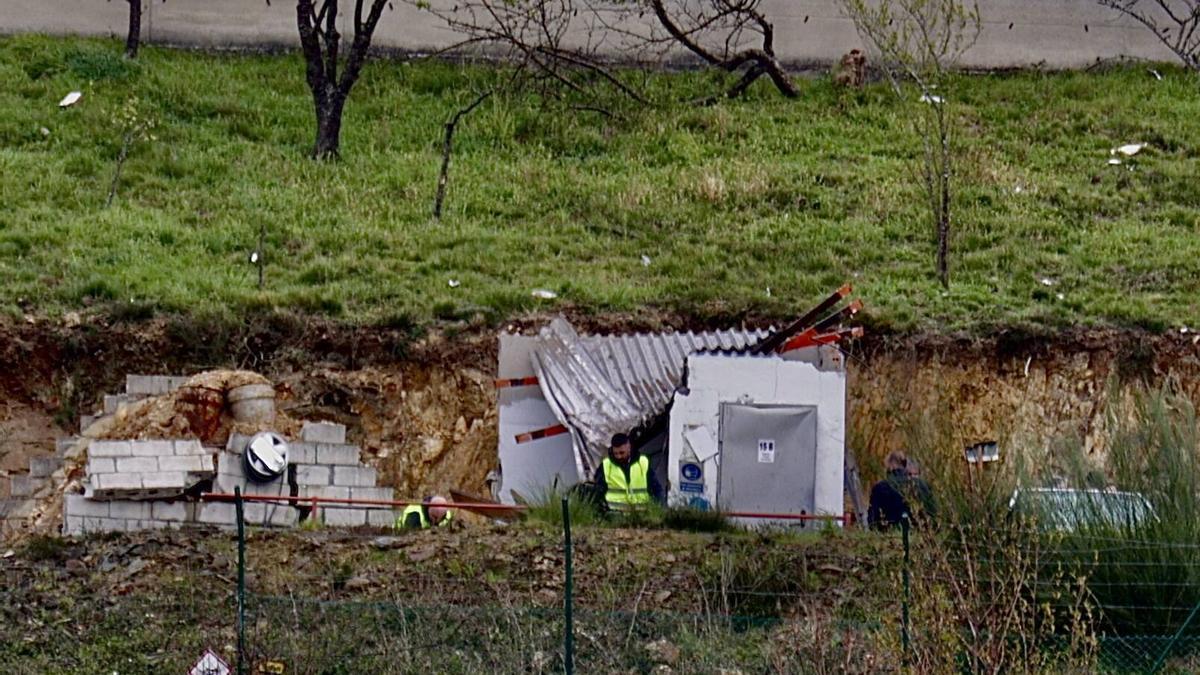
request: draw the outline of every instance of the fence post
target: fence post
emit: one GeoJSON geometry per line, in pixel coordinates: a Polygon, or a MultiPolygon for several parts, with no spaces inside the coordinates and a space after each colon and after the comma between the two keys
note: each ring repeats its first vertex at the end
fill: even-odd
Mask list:
{"type": "Polygon", "coordinates": [[[1159,656],[1149,672],[1156,674],[1165,662],[1171,650],[1176,643],[1190,624],[1200,609],[1200,603],[1198,603],[1191,611],[1187,618],[1168,643],[1159,656]]]}
{"type": "Polygon", "coordinates": [[[234,487],[237,528],[238,554],[237,587],[237,629],[238,633],[237,656],[237,672],[241,675],[245,675],[245,542],[244,519],[244,506],[240,487],[234,487]]]}
{"type": "Polygon", "coordinates": [[[904,553],[902,576],[903,582],[902,611],[902,637],[903,659],[906,666],[910,663],[910,654],[909,611],[910,589],[910,521],[908,513],[903,513],[901,521],[902,536],[904,553]]]}
{"type": "Polygon", "coordinates": [[[562,501],[562,509],[564,533],[564,552],[565,574],[564,597],[564,662],[566,675],[574,675],[573,615],[573,582],[572,543],[570,527],[569,497],[563,496],[562,501]]]}

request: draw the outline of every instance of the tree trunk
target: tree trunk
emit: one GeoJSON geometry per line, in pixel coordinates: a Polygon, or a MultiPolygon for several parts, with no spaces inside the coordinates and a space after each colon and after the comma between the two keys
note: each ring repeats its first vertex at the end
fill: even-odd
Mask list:
{"type": "Polygon", "coordinates": [[[139,50],[142,9],[141,0],[128,0],[130,9],[127,36],[125,50],[125,56],[130,59],[136,58],[139,50]]]}
{"type": "Polygon", "coordinates": [[[336,92],[325,97],[325,101],[316,105],[316,115],[317,129],[313,155],[314,159],[335,159],[340,157],[340,134],[345,98],[336,92]]]}

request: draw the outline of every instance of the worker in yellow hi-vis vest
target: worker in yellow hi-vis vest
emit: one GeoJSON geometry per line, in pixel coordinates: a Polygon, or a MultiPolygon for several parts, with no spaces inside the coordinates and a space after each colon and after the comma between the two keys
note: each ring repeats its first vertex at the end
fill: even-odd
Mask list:
{"type": "Polygon", "coordinates": [[[434,526],[441,527],[449,525],[452,519],[452,510],[444,506],[448,501],[442,496],[434,495],[423,500],[421,504],[414,504],[407,507],[396,522],[396,529],[428,529],[434,526]]]}
{"type": "Polygon", "coordinates": [[[648,505],[652,502],[662,503],[664,499],[663,490],[650,466],[649,459],[632,450],[630,439],[625,433],[618,433],[613,436],[609,453],[597,469],[594,480],[597,494],[603,496],[604,503],[609,511],[624,511],[641,506],[648,505]]]}

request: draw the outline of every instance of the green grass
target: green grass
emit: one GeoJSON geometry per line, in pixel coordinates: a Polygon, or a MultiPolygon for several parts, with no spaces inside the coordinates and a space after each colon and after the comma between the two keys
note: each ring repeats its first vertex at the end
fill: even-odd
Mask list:
{"type": "MultiPolygon", "coordinates": [[[[905,330],[986,330],[1003,326],[1134,325],[1160,329],[1200,320],[1200,190],[1200,90],[1194,77],[1168,67],[1159,82],[1138,66],[1108,72],[977,76],[959,79],[964,154],[949,292],[943,293],[933,273],[933,244],[913,178],[915,145],[904,120],[911,110],[880,84],[860,93],[837,92],[826,77],[803,83],[801,98],[787,102],[757,84],[748,99],[702,108],[677,104],[617,117],[547,111],[533,97],[500,97],[485,104],[460,126],[445,219],[430,218],[443,121],[498,73],[437,63],[372,62],[348,103],[340,163],[308,161],[313,122],[301,62],[296,56],[220,55],[146,48],[137,64],[121,61],[117,42],[19,37],[0,42],[0,312],[57,315],[89,306],[108,312],[132,304],[135,318],[154,312],[234,314],[274,307],[362,322],[454,320],[479,315],[494,322],[525,310],[570,307],[587,312],[663,310],[701,319],[791,315],[846,280],[854,281],[875,327],[905,330]],[[157,122],[154,140],[135,146],[113,208],[103,208],[122,134],[112,117],[133,95],[157,122]],[[1105,165],[1110,147],[1135,140],[1152,144],[1129,167],[1105,165]],[[258,291],[255,269],[246,260],[266,228],[266,289],[258,291]],[[85,93],[79,105],[59,111],[57,100],[74,88],[85,93]],[[557,291],[554,302],[531,298],[534,287],[557,291]]],[[[684,100],[714,87],[711,73],[654,75],[650,86],[659,99],[684,100]]]]}

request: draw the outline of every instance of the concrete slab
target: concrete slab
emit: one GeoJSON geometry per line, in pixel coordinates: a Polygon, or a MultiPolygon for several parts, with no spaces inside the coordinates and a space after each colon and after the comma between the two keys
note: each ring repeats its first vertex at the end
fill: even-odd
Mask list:
{"type": "Polygon", "coordinates": [[[47,456],[45,457],[34,457],[30,459],[30,476],[37,478],[44,478],[49,476],[56,470],[62,466],[62,459],[55,456],[47,456]]]}
{"type": "Polygon", "coordinates": [[[168,440],[139,440],[130,442],[131,448],[131,455],[135,457],[154,457],[169,456],[174,454],[174,446],[172,441],[168,440]]]}
{"type": "Polygon", "coordinates": [[[346,437],[346,429],[344,425],[330,422],[305,422],[302,428],[301,437],[303,441],[314,443],[344,444],[346,437]]]}
{"type": "Polygon", "coordinates": [[[376,471],[373,467],[355,466],[335,466],[333,473],[333,484],[337,485],[353,487],[375,487],[377,478],[376,471]]]}
{"type": "Polygon", "coordinates": [[[97,440],[90,443],[88,449],[88,457],[127,457],[132,456],[132,451],[130,441],[103,441],[97,440]]]}
{"type": "Polygon", "coordinates": [[[322,507],[321,512],[322,521],[327,525],[339,527],[356,527],[366,525],[367,511],[363,509],[349,508],[336,508],[322,507]]]}

